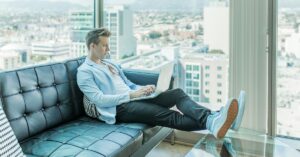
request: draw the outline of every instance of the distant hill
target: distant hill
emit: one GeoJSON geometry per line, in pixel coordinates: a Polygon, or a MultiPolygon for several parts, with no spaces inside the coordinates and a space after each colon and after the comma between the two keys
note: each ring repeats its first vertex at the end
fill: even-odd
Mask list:
{"type": "Polygon", "coordinates": [[[300,8],[300,0],[278,0],[278,6],[281,8],[300,8]]]}
{"type": "Polygon", "coordinates": [[[106,0],[105,3],[106,4],[129,4],[134,11],[145,11],[149,10],[160,11],[185,11],[198,12],[203,10],[204,2],[208,0],[203,1],[205,0],[121,0],[106,0]]]}
{"type": "Polygon", "coordinates": [[[71,9],[84,9],[85,7],[78,4],[67,2],[56,1],[38,0],[12,0],[10,1],[0,1],[0,10],[5,9],[20,10],[18,11],[23,10],[42,11],[50,11],[65,12],[70,10],[71,9]]]}
{"type": "Polygon", "coordinates": [[[198,12],[203,10],[204,2],[205,1],[199,0],[138,0],[132,7],[133,10],[149,10],[168,11],[185,11],[198,12]]]}
{"type": "MultiPolygon", "coordinates": [[[[203,8],[208,2],[214,0],[104,0],[104,4],[129,4],[134,11],[146,11],[150,10],[159,11],[185,11],[198,12],[203,10],[203,8]]],[[[73,3],[72,0],[63,1],[55,0],[0,0],[0,10],[10,8],[10,9],[21,10],[26,9],[34,11],[54,11],[63,12],[67,11],[71,9],[87,9],[86,2],[83,1],[84,4],[77,3],[73,3]]],[[[278,6],[281,8],[300,8],[300,0],[278,0],[278,6]]],[[[91,2],[94,0],[88,0],[91,2]]]]}

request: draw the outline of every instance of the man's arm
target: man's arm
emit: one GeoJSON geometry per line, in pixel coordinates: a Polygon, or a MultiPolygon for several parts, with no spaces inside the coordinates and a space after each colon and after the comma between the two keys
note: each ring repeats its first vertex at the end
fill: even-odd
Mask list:
{"type": "Polygon", "coordinates": [[[120,64],[115,64],[118,66],[120,73],[120,74],[124,80],[126,84],[131,88],[129,89],[135,90],[140,89],[144,86],[138,85],[132,82],[128,79],[124,73],[122,68],[120,64]]]}
{"type": "Polygon", "coordinates": [[[77,78],[77,83],[80,89],[87,97],[90,101],[100,107],[111,107],[119,105],[130,101],[130,97],[129,93],[120,94],[116,95],[112,95],[104,94],[103,93],[98,87],[95,82],[94,79],[92,72],[88,70],[78,69],[77,78]]]}

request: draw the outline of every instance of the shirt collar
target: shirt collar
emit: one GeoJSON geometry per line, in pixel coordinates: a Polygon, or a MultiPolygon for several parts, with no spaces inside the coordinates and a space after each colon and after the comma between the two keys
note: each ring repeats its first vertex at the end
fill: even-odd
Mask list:
{"type": "MultiPolygon", "coordinates": [[[[91,66],[104,67],[104,66],[96,63],[90,59],[91,58],[86,57],[85,62],[86,63],[91,66]]],[[[107,63],[107,60],[105,59],[103,59],[102,62],[107,63]]]]}
{"type": "Polygon", "coordinates": [[[95,65],[97,64],[91,60],[87,57],[86,56],[85,63],[87,63],[87,64],[92,66],[95,65]]]}

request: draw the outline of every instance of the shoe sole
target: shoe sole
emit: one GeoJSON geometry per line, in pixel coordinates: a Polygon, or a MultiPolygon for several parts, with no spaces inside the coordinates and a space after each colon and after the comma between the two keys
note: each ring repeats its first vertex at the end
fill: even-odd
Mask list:
{"type": "Polygon", "coordinates": [[[230,128],[236,117],[238,112],[238,101],[235,99],[234,98],[231,102],[230,106],[229,107],[225,123],[223,125],[220,129],[218,133],[217,134],[217,138],[223,138],[227,132],[229,128],[230,128]]]}
{"type": "Polygon", "coordinates": [[[232,127],[230,128],[233,130],[238,131],[240,127],[242,120],[245,108],[245,99],[246,95],[244,91],[240,94],[238,101],[238,110],[239,108],[238,112],[237,117],[232,127]]]}

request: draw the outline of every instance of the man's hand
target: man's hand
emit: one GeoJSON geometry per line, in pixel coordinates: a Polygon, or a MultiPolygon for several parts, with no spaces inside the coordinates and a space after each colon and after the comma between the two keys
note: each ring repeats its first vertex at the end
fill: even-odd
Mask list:
{"type": "Polygon", "coordinates": [[[149,95],[155,91],[155,85],[148,85],[144,86],[140,89],[144,89],[144,90],[146,93],[146,95],[149,95]]]}
{"type": "Polygon", "coordinates": [[[142,86],[140,89],[130,93],[130,99],[137,98],[145,95],[149,95],[155,91],[155,85],[145,85],[147,86],[142,86]]]}
{"type": "Polygon", "coordinates": [[[146,94],[145,90],[141,88],[141,89],[131,92],[130,92],[129,96],[130,94],[130,99],[137,98],[145,95],[146,94]]]}

